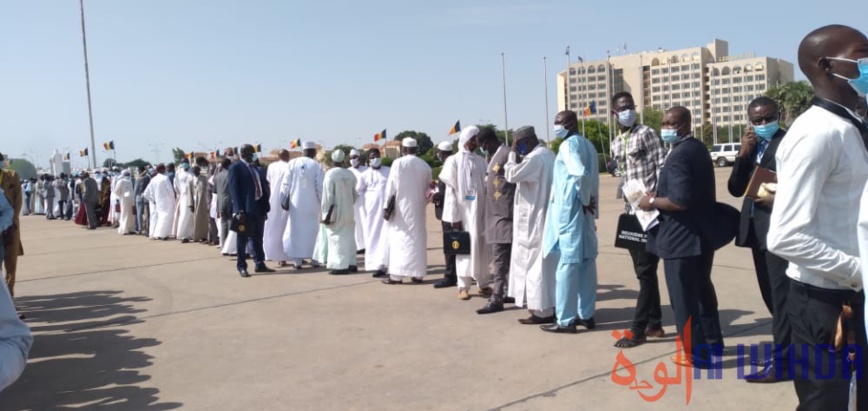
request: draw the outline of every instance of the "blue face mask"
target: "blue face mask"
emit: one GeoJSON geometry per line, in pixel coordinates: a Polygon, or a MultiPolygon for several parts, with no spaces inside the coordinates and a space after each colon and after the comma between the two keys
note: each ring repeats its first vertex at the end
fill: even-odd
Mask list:
{"type": "Polygon", "coordinates": [[[780,127],[778,121],[776,121],[761,125],[753,126],[756,135],[764,140],[769,141],[776,134],[780,127]]]}
{"type": "Polygon", "coordinates": [[[526,141],[522,141],[517,144],[516,147],[517,154],[521,156],[525,156],[529,153],[528,145],[526,141]]]}
{"type": "Polygon", "coordinates": [[[846,80],[859,96],[864,98],[868,93],[868,58],[864,58],[857,60],[833,57],[827,57],[828,59],[857,63],[860,74],[859,78],[852,79],[842,76],[836,73],[831,74],[837,77],[846,80]]]}
{"type": "Polygon", "coordinates": [[[562,139],[568,136],[569,131],[561,125],[554,125],[554,130],[556,138],[560,138],[562,139]]]}
{"type": "Polygon", "coordinates": [[[661,137],[664,142],[670,144],[675,142],[679,140],[679,137],[676,129],[661,129],[661,137]]]}

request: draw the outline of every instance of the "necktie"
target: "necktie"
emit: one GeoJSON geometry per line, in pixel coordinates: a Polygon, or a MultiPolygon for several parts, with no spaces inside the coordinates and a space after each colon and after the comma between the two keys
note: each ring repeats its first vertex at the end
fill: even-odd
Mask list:
{"type": "Polygon", "coordinates": [[[757,157],[756,161],[758,165],[760,163],[767,148],[769,143],[769,141],[762,139],[761,139],[758,145],[757,157]]]}
{"type": "Polygon", "coordinates": [[[255,189],[255,200],[260,200],[262,196],[262,189],[260,180],[258,177],[258,173],[252,164],[249,165],[249,170],[254,181],[255,189]]]}

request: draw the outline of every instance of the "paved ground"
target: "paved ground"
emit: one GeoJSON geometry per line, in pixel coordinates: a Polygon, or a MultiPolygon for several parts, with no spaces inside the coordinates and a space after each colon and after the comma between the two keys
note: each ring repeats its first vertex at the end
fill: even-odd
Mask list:
{"type": "MultiPolygon", "coordinates": [[[[676,369],[666,358],[676,350],[673,337],[623,352],[634,365],[638,380],[648,380],[653,388],[638,391],[612,382],[611,374],[619,351],[612,347],[614,330],[629,327],[638,288],[627,253],[611,246],[620,204],[614,197],[616,178],[602,177],[600,234],[598,330],[572,335],[552,335],[515,322],[527,312],[517,309],[482,317],[473,312],[485,304],[483,297],[459,302],[456,290],[435,290],[429,285],[442,275],[443,263],[433,212],[429,224],[429,277],[425,285],[384,286],[367,274],[337,277],[313,270],[282,272],[242,279],[235,272],[233,262],[208,246],[123,237],[108,229],[90,232],[66,223],[25,216],[22,225],[27,256],[21,259],[17,303],[27,314],[36,338],[28,368],[20,381],[0,395],[0,410],[46,410],[76,408],[106,410],[451,410],[509,410],[698,409],[794,409],[796,402],[792,385],[752,386],[737,379],[735,345],[769,341],[770,319],[760,297],[748,251],[730,246],[717,253],[714,272],[727,348],[722,379],[693,381],[688,407],[686,377],[657,401],[649,404],[638,394],[653,395],[662,389],[654,380],[655,369],[661,361],[674,377],[676,369]]],[[[724,190],[729,168],[717,170],[718,196],[734,204],[724,190]]],[[[664,306],[666,331],[673,335],[671,308],[664,306]]]]}

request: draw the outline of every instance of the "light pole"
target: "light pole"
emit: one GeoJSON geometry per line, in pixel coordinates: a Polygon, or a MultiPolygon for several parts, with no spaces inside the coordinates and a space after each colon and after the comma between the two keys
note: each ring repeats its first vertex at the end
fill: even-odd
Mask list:
{"type": "Polygon", "coordinates": [[[88,110],[91,146],[91,160],[94,170],[97,166],[96,161],[96,155],[94,130],[90,87],[88,58],[86,38],[85,17],[83,0],[79,0],[80,2],[81,23],[83,47],[85,70],[88,110]]]}
{"type": "Polygon", "coordinates": [[[506,82],[505,71],[505,53],[501,52],[502,62],[502,68],[503,90],[504,113],[505,127],[504,131],[505,133],[505,141],[508,146],[509,144],[509,131],[508,127],[507,106],[506,82]]]}
{"type": "MultiPolygon", "coordinates": [[[[544,67],[544,84],[545,106],[545,115],[546,121],[542,124],[546,125],[550,122],[549,115],[549,106],[547,84],[547,62],[546,57],[543,57],[544,67]]],[[[550,136],[550,127],[545,127],[546,131],[546,141],[549,142],[551,141],[550,136]]]]}

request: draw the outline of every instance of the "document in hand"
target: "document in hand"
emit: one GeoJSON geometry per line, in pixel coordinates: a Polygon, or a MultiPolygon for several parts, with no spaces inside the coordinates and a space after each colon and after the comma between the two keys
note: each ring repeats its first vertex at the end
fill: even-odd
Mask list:
{"type": "Polygon", "coordinates": [[[745,196],[754,200],[763,197],[760,193],[760,189],[763,184],[770,184],[777,183],[776,174],[774,171],[758,166],[756,166],[745,193],[745,196]]]}
{"type": "Polygon", "coordinates": [[[622,190],[628,203],[630,204],[633,211],[640,223],[642,227],[646,232],[658,224],[659,211],[656,210],[648,211],[641,210],[638,206],[641,199],[645,196],[646,188],[641,180],[629,180],[623,184],[622,190]]]}

